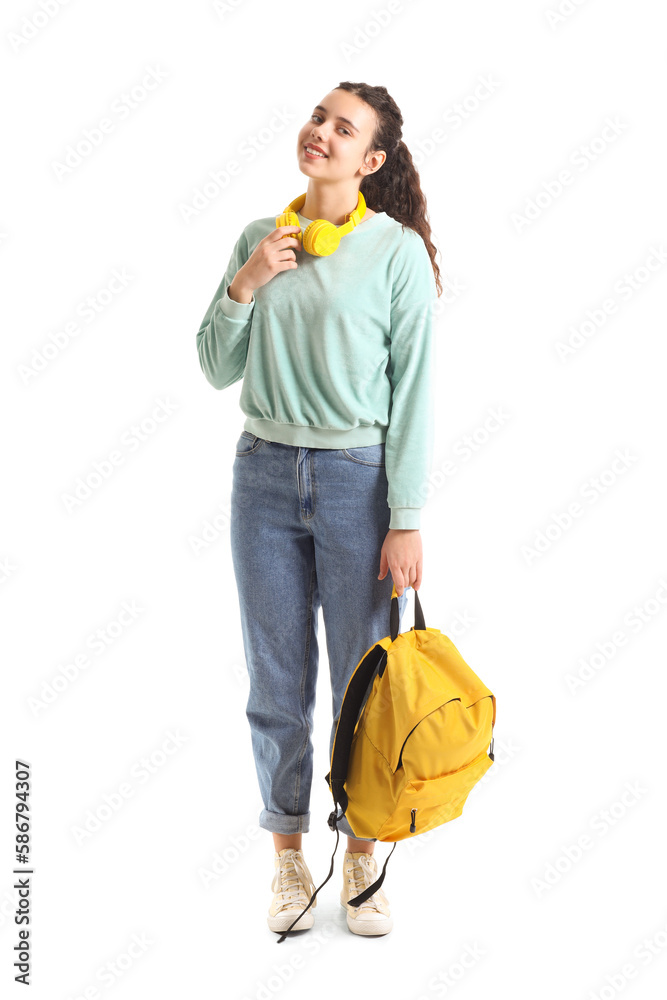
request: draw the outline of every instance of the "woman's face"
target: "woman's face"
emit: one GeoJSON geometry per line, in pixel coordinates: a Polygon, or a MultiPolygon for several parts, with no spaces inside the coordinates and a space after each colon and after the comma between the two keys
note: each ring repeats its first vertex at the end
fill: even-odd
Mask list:
{"type": "Polygon", "coordinates": [[[374,111],[359,98],[345,90],[337,89],[332,91],[314,108],[310,120],[304,124],[298,135],[297,154],[300,170],[310,177],[325,178],[329,181],[348,179],[358,176],[362,178],[378,169],[386,157],[384,152],[371,153],[364,161],[364,154],[370,142],[375,123],[374,111]],[[307,156],[305,147],[309,141],[326,153],[326,158],[307,156]]]}

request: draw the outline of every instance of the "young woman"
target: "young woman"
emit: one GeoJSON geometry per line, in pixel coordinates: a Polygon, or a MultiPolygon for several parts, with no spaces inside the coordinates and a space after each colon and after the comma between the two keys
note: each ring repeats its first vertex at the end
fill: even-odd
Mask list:
{"type": "MultiPolygon", "coordinates": [[[[225,273],[196,335],[200,364],[209,382],[218,390],[244,379],[239,403],[247,418],[236,444],[231,503],[231,543],[250,689],[246,710],[263,804],[258,824],[274,834],[274,896],[267,919],[270,929],[283,932],[307,905],[315,888],[303,855],[302,834],[309,831],[313,749],[311,737],[318,665],[317,614],[322,606],[331,679],[333,720],[329,743],[329,759],[346,684],[362,656],[374,642],[388,634],[392,582],[396,585],[402,615],[410,586],[418,591],[423,573],[420,517],[433,452],[433,383],[432,304],[442,289],[418,174],[401,136],[402,114],[385,88],[344,81],[321,100],[297,136],[297,162],[308,181],[305,202],[295,201],[300,226],[277,226],[278,215],[251,221],[238,238],[225,273]],[[315,219],[343,226],[358,208],[360,215],[333,252],[319,256],[297,239],[315,219]]],[[[381,889],[357,909],[346,903],[378,877],[372,840],[357,839],[344,816],[337,827],[348,836],[341,897],[351,932],[383,935],[393,927],[387,897],[381,889]]],[[[295,929],[312,927],[318,897],[295,929]]]]}

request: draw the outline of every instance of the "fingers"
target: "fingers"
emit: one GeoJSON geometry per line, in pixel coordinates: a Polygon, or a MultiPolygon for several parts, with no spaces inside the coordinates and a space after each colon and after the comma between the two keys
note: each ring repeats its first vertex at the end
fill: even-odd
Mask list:
{"type": "Polygon", "coordinates": [[[397,594],[401,596],[406,588],[411,587],[416,590],[421,586],[422,576],[423,553],[418,531],[394,531],[390,530],[383,545],[381,556],[381,562],[382,578],[385,574],[387,565],[391,574],[397,594]]]}
{"type": "Polygon", "coordinates": [[[415,581],[412,585],[415,591],[419,589],[421,585],[422,581],[422,561],[421,559],[417,561],[415,573],[415,581]]]}
{"type": "Polygon", "coordinates": [[[293,235],[301,230],[301,226],[281,226],[272,231],[265,239],[269,242],[276,242],[279,240],[283,241],[285,246],[302,248],[302,243],[293,235]]]}
{"type": "Polygon", "coordinates": [[[405,588],[410,587],[417,591],[421,585],[422,579],[422,562],[418,561],[415,565],[406,567],[397,566],[390,570],[398,595],[401,596],[405,588]]]}

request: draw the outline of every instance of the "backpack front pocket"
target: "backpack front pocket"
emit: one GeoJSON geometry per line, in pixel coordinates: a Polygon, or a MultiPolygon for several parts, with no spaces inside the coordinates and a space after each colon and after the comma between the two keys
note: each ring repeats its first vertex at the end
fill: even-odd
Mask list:
{"type": "Polygon", "coordinates": [[[389,757],[389,763],[394,774],[402,767],[406,776],[415,775],[425,779],[437,778],[442,770],[443,760],[454,771],[464,766],[465,762],[478,755],[490,742],[492,729],[493,704],[490,696],[484,696],[471,705],[465,706],[459,697],[451,698],[443,704],[423,707],[419,720],[410,719],[401,740],[392,747],[393,752],[389,757]]]}
{"type": "Polygon", "coordinates": [[[460,816],[469,793],[493,763],[485,749],[466,765],[454,771],[437,777],[424,779],[413,778],[407,782],[400,794],[393,812],[377,833],[377,839],[393,842],[423,833],[460,816]]]}

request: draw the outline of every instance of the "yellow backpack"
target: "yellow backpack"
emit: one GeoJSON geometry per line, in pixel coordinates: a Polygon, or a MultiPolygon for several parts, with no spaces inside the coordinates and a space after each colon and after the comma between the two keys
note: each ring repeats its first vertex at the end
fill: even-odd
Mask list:
{"type": "MultiPolygon", "coordinates": [[[[337,837],[329,875],[323,884],[331,877],[339,838],[338,822],[345,814],[356,837],[394,842],[424,833],[459,816],[471,790],[493,763],[493,729],[496,717],[496,698],[467,664],[451,640],[436,628],[426,627],[418,594],[415,590],[415,626],[399,635],[398,596],[394,585],[391,598],[390,635],[375,643],[362,658],[348,682],[335,733],[330,770],[325,779],[331,789],[335,807],[327,822],[337,837]]],[[[357,907],[380,889],[393,845],[378,879],[348,903],[357,907]]],[[[278,941],[282,941],[305,911],[307,906],[278,941]]]]}

